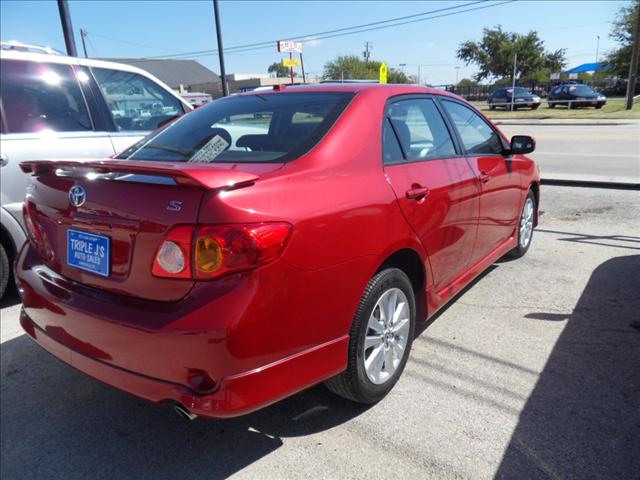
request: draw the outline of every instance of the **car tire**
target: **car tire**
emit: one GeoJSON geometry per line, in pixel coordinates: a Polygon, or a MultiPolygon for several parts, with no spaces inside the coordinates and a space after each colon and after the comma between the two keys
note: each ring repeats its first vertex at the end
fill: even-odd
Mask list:
{"type": "Polygon", "coordinates": [[[555,103],[549,102],[548,105],[548,107],[552,109],[555,108],[556,104],[555,106],[555,103]]]}
{"type": "Polygon", "coordinates": [[[491,110],[495,110],[496,106],[495,108],[495,105],[489,105],[489,109],[491,110]]]}
{"type": "Polygon", "coordinates": [[[415,298],[411,282],[402,270],[395,268],[387,268],[376,274],[369,282],[361,299],[355,316],[351,326],[348,353],[348,362],[346,370],[325,382],[328,389],[338,395],[358,403],[371,404],[378,402],[389,393],[401,375],[409,356],[415,330],[415,298]],[[396,318],[396,324],[386,320],[387,315],[383,310],[384,306],[397,312],[400,307],[400,318],[396,318]],[[368,345],[365,349],[365,340],[368,345]]]}
{"type": "Polygon", "coordinates": [[[11,272],[9,258],[4,246],[0,242],[0,299],[4,296],[11,277],[11,272]]]}
{"type": "Polygon", "coordinates": [[[529,190],[522,209],[517,228],[517,246],[508,253],[507,256],[512,259],[519,258],[525,255],[530,247],[532,240],[536,212],[537,208],[535,196],[532,190],[529,190]]]}
{"type": "Polygon", "coordinates": [[[539,105],[535,105],[530,108],[533,110],[535,110],[539,108],[539,105]]]}
{"type": "Polygon", "coordinates": [[[604,106],[599,104],[595,106],[595,109],[600,109],[604,106]]]}

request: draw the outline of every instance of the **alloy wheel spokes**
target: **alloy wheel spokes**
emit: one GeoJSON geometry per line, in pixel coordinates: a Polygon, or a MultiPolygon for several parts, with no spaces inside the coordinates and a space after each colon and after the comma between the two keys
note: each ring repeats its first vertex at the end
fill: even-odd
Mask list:
{"type": "Polygon", "coordinates": [[[377,301],[369,318],[363,350],[364,365],[367,376],[373,384],[383,384],[391,378],[403,359],[408,341],[410,328],[410,314],[407,298],[403,291],[397,288],[393,288],[384,292],[377,301]]]}

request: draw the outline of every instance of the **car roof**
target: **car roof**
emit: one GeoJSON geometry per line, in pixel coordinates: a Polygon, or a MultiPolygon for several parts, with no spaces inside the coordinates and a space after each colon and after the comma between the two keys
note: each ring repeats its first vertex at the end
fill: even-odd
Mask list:
{"type": "Polygon", "coordinates": [[[191,109],[193,107],[178,95],[167,85],[159,79],[143,69],[129,65],[115,62],[51,54],[27,52],[16,50],[0,50],[0,59],[15,60],[52,63],[68,65],[78,65],[99,68],[105,68],[138,74],[149,79],[158,84],[191,109]]]}
{"type": "Polygon", "coordinates": [[[460,99],[461,97],[447,91],[413,84],[382,84],[360,83],[321,83],[323,84],[303,85],[276,85],[270,92],[265,90],[244,92],[236,95],[242,96],[287,93],[321,93],[325,92],[342,93],[354,93],[367,92],[384,96],[393,96],[407,94],[418,94],[437,95],[460,99]]]}

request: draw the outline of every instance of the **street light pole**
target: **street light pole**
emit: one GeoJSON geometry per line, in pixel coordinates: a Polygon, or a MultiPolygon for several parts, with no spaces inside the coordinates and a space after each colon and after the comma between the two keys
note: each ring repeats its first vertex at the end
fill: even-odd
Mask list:
{"type": "Polygon", "coordinates": [[[597,38],[597,42],[595,59],[595,63],[596,63],[595,67],[595,71],[597,71],[598,65],[599,49],[600,37],[598,34],[597,38]]]}
{"type": "Polygon", "coordinates": [[[64,36],[67,53],[70,56],[77,57],[77,53],[73,31],[73,29],[69,11],[68,0],[57,0],[61,23],[64,36]]]}
{"type": "Polygon", "coordinates": [[[228,96],[228,88],[226,80],[223,46],[221,30],[220,21],[219,8],[219,4],[218,0],[213,0],[215,23],[217,40],[218,52],[220,68],[220,72],[222,83],[222,92],[224,97],[228,96]]]}
{"type": "Polygon", "coordinates": [[[85,59],[86,58],[88,58],[87,52],[85,39],[87,35],[87,31],[86,30],[81,28],[80,31],[81,38],[83,49],[85,59]]]}
{"type": "Polygon", "coordinates": [[[456,88],[458,84],[459,69],[462,67],[458,66],[453,67],[455,68],[456,72],[456,88]]]}

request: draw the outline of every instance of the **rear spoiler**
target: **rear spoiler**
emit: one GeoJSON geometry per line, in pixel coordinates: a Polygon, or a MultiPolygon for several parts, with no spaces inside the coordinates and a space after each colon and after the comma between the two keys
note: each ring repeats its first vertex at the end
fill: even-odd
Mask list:
{"type": "Polygon", "coordinates": [[[166,162],[145,161],[91,160],[32,160],[19,163],[21,168],[25,173],[36,175],[84,176],[93,174],[97,178],[111,178],[128,175],[162,176],[172,178],[178,185],[203,187],[209,189],[233,189],[251,184],[258,179],[256,175],[231,168],[220,168],[212,164],[184,163],[179,164],[166,162]]]}

